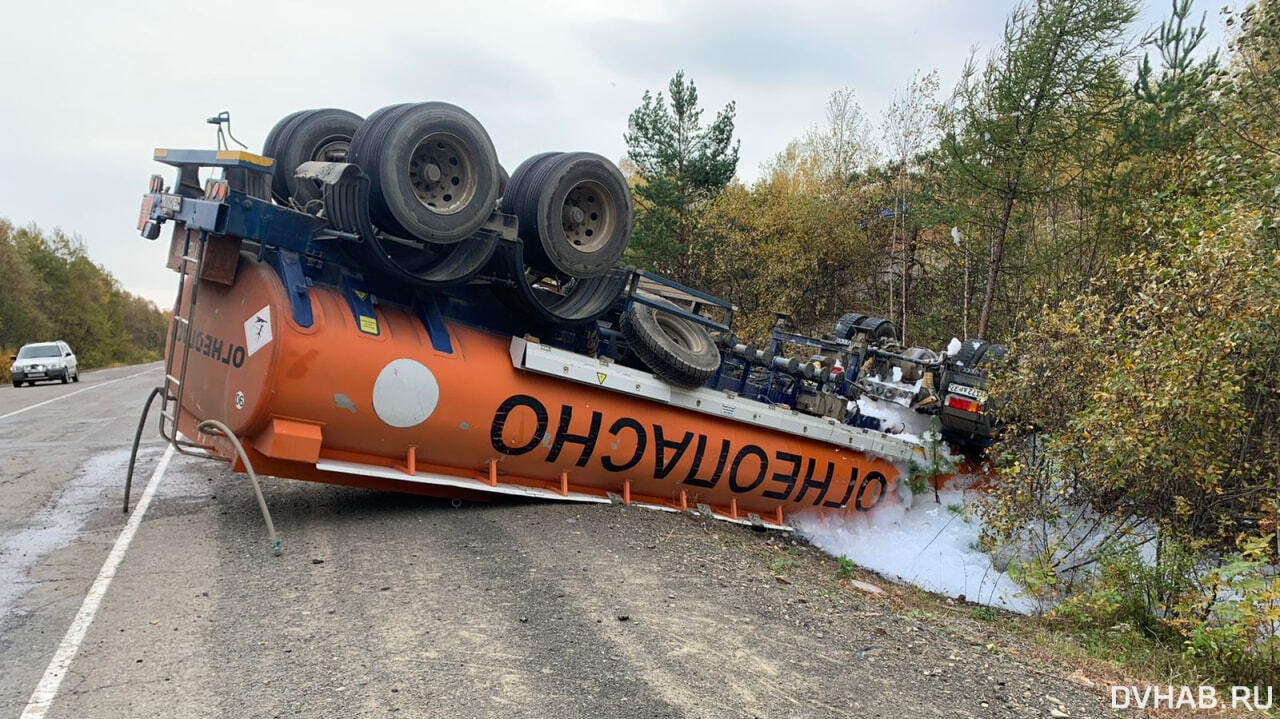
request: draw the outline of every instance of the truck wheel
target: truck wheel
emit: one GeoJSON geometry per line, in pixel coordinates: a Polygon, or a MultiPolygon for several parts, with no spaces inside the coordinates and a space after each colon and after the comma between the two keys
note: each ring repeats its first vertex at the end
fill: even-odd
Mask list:
{"type": "Polygon", "coordinates": [[[370,211],[374,224],[388,233],[440,244],[458,243],[473,234],[487,220],[497,203],[500,181],[496,152],[487,133],[477,119],[457,106],[438,101],[384,108],[365,121],[356,132],[351,145],[351,161],[359,165],[370,180],[370,211]]]}
{"type": "Polygon", "coordinates": [[[531,265],[545,271],[558,272],[581,278],[597,277],[607,272],[621,257],[630,239],[633,212],[630,191],[622,174],[612,162],[594,153],[575,152],[546,156],[530,165],[528,160],[512,177],[504,208],[519,218],[521,238],[525,240],[527,259],[531,265]]]}
{"type": "Polygon", "coordinates": [[[671,384],[691,388],[700,386],[713,376],[720,364],[720,355],[712,338],[705,328],[691,321],[640,303],[633,303],[631,309],[621,315],[620,328],[634,353],[659,377],[671,384]]]}
{"type": "MultiPolygon", "coordinates": [[[[503,190],[502,199],[502,208],[503,212],[520,216],[516,208],[531,204],[535,201],[531,194],[534,188],[540,185],[538,179],[548,162],[564,154],[560,152],[544,152],[530,157],[523,161],[510,175],[503,190]]],[[[518,230],[520,235],[531,234],[526,231],[525,222],[521,219],[518,230]]],[[[529,243],[525,243],[525,260],[528,261],[529,243]]]]}
{"type": "Polygon", "coordinates": [[[322,186],[314,180],[300,180],[294,176],[297,167],[306,161],[347,162],[352,138],[363,120],[357,115],[345,110],[330,108],[304,111],[289,116],[274,128],[267,141],[276,161],[272,181],[272,190],[278,202],[285,203],[290,197],[302,206],[322,198],[322,186]]]}
{"type": "Polygon", "coordinates": [[[957,365],[969,369],[975,368],[981,360],[988,347],[988,343],[984,340],[976,338],[964,340],[960,349],[952,359],[952,362],[957,365]]]}
{"type": "Polygon", "coordinates": [[[863,319],[860,324],[860,330],[869,334],[873,341],[882,340],[898,340],[898,331],[895,324],[889,320],[881,318],[873,318],[869,317],[863,319]]]}
{"type": "Polygon", "coordinates": [[[309,110],[300,110],[287,115],[276,123],[267,134],[261,154],[276,161],[271,182],[271,189],[273,197],[278,201],[287,201],[288,190],[284,182],[284,175],[278,171],[280,163],[278,159],[279,149],[279,139],[289,125],[302,116],[312,111],[309,110]]]}
{"type": "Polygon", "coordinates": [[[860,324],[867,316],[859,314],[849,313],[841,316],[835,325],[833,332],[834,336],[840,339],[847,340],[852,340],[855,335],[860,324]]]}

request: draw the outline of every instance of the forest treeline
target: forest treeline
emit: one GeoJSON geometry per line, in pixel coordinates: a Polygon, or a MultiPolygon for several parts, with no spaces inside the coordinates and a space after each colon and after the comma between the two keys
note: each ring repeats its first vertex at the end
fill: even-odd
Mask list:
{"type": "Polygon", "coordinates": [[[116,363],[134,363],[158,359],[163,351],[167,317],[151,302],[125,291],[106,269],[90,260],[81,241],[58,230],[47,232],[33,226],[17,228],[9,221],[0,217],[0,278],[4,278],[0,295],[0,367],[0,380],[9,381],[9,356],[25,343],[62,339],[70,344],[84,370],[116,363]]]}
{"type": "Polygon", "coordinates": [[[917,74],[876,123],[862,113],[850,88],[832,94],[825,121],[781,150],[750,185],[734,179],[738,156],[732,103],[704,122],[693,82],[679,73],[664,92],[645,94],[626,131],[637,216],[630,259],[732,300],[741,309],[736,329],[752,341],[766,339],[777,311],[788,312],[804,332],[827,333],[841,313],[855,311],[891,318],[902,328],[906,344],[941,349],[953,335],[1010,343],[1012,363],[997,370],[991,388],[1009,424],[992,454],[1000,475],[980,507],[990,549],[1021,548],[1006,560],[1027,592],[1052,601],[1055,616],[1115,649],[1140,636],[1187,654],[1213,680],[1280,680],[1280,479],[1280,13],[1280,0],[1261,0],[1227,16],[1228,43],[1206,48],[1203,20],[1187,0],[1175,0],[1166,23],[1144,35],[1133,0],[1028,0],[1011,12],[998,48],[969,58],[955,87],[942,89],[935,73],[917,74]]]}

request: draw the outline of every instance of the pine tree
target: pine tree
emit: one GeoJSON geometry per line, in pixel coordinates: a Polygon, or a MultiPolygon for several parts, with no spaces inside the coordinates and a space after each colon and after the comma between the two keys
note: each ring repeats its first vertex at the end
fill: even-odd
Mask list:
{"type": "Polygon", "coordinates": [[[628,146],[628,156],[639,176],[634,188],[636,213],[629,256],[640,265],[668,274],[681,281],[692,282],[697,278],[695,255],[706,250],[710,239],[706,233],[704,218],[707,206],[727,185],[736,172],[739,143],[733,139],[735,106],[732,101],[722,109],[710,125],[702,127],[696,86],[680,71],[669,82],[669,100],[660,92],[655,96],[646,90],[641,105],[630,116],[624,138],[628,146]]]}

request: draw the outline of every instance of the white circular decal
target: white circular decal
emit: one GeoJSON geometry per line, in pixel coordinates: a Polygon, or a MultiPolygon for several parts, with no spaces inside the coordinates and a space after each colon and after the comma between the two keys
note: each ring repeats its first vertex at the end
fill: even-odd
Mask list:
{"type": "Polygon", "coordinates": [[[437,380],[427,367],[413,359],[401,358],[388,363],[379,374],[373,387],[372,402],[375,413],[383,422],[393,427],[404,428],[416,426],[431,416],[439,401],[439,386],[437,380]]]}

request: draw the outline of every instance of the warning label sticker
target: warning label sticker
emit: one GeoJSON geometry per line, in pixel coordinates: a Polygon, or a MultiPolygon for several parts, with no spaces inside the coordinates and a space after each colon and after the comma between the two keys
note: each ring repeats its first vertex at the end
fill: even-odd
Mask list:
{"type": "Polygon", "coordinates": [[[245,344],[250,357],[273,340],[269,306],[265,306],[244,322],[245,336],[245,344]]]}

